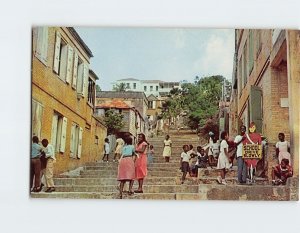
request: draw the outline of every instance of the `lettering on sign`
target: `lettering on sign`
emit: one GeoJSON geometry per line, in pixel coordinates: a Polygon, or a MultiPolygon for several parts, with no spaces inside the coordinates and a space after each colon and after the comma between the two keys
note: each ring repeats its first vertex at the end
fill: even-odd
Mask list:
{"type": "Polygon", "coordinates": [[[262,157],[262,145],[254,144],[246,144],[244,145],[243,146],[242,153],[242,157],[245,159],[261,159],[262,157]]]}

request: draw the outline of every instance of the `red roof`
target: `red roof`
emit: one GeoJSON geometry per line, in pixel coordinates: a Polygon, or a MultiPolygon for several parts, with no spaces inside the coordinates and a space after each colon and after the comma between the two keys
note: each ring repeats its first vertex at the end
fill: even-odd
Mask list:
{"type": "Polygon", "coordinates": [[[103,103],[96,106],[96,108],[108,108],[125,109],[130,109],[131,107],[123,101],[119,100],[113,100],[111,101],[107,101],[103,103]]]}

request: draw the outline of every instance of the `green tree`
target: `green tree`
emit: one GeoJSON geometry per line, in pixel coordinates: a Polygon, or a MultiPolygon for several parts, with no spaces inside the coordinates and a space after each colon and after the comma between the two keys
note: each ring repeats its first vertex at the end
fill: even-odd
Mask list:
{"type": "Polygon", "coordinates": [[[125,124],[123,120],[124,116],[120,113],[117,112],[112,109],[110,109],[105,112],[105,114],[104,119],[103,119],[109,133],[111,133],[115,134],[123,128],[125,124]]]}
{"type": "Polygon", "coordinates": [[[101,89],[99,85],[97,83],[96,86],[96,92],[102,91],[101,90],[101,89]]]}
{"type": "Polygon", "coordinates": [[[182,85],[183,99],[184,105],[186,110],[188,111],[187,124],[191,129],[196,129],[205,125],[208,119],[217,115],[218,113],[218,106],[222,90],[222,85],[225,78],[219,74],[215,76],[204,77],[202,78],[196,77],[193,84],[189,83],[182,85]]]}
{"type": "Polygon", "coordinates": [[[125,83],[121,83],[119,84],[115,84],[113,87],[113,91],[122,92],[126,92],[126,90],[127,88],[125,83]]]}

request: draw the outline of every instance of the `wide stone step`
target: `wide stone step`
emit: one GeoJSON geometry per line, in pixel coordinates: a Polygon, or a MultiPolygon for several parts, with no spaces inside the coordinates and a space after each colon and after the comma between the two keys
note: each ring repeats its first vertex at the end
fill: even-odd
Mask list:
{"type": "MultiPolygon", "coordinates": [[[[84,167],[85,170],[97,170],[101,168],[112,169],[117,169],[118,167],[118,163],[94,163],[84,167]]],[[[176,166],[175,165],[176,162],[172,163],[168,163],[164,162],[161,163],[155,162],[148,164],[148,167],[154,168],[159,167],[165,168],[174,167],[174,165],[177,169],[178,166],[176,166]]],[[[179,164],[178,160],[177,163],[179,166],[179,164]]]]}
{"type": "MultiPolygon", "coordinates": [[[[198,185],[191,185],[187,186],[179,185],[144,185],[143,188],[144,193],[198,193],[198,185]]],[[[84,185],[86,186],[56,186],[56,191],[59,192],[114,192],[119,192],[117,188],[117,185],[110,185],[100,186],[98,185],[94,186],[88,185],[84,185]]],[[[135,191],[138,187],[138,184],[137,184],[133,187],[135,191]]],[[[128,190],[128,186],[124,189],[128,190]]]]}
{"type": "MultiPolygon", "coordinates": [[[[284,201],[290,200],[290,188],[287,186],[264,186],[254,185],[250,186],[242,185],[199,185],[199,193],[151,193],[135,194],[131,196],[124,194],[123,199],[139,199],[162,200],[256,200],[264,200],[271,201],[275,200],[284,201]]],[[[118,199],[118,193],[106,192],[96,193],[98,192],[57,192],[49,193],[42,192],[38,193],[31,193],[31,197],[36,198],[56,198],[87,199],[118,199]]]]}
{"type": "MultiPolygon", "coordinates": [[[[81,173],[81,177],[117,177],[117,171],[104,171],[90,170],[86,170],[88,171],[84,171],[81,173]]],[[[181,174],[182,173],[178,170],[179,171],[150,171],[148,172],[148,176],[166,177],[175,177],[181,174]]]]}
{"type": "MultiPolygon", "coordinates": [[[[179,166],[179,163],[178,166],[169,166],[165,167],[161,166],[148,166],[148,171],[177,171],[179,166]]],[[[88,171],[111,171],[113,172],[118,170],[118,168],[117,166],[113,167],[93,167],[89,166],[91,167],[87,167],[83,170],[88,171]]]]}
{"type": "MultiPolygon", "coordinates": [[[[212,170],[209,166],[209,168],[202,169],[198,169],[198,175],[199,179],[201,177],[215,177],[219,176],[220,171],[219,170],[214,168],[212,170]]],[[[228,177],[237,177],[237,167],[235,166],[233,166],[233,168],[228,170],[227,174],[226,172],[225,178],[228,177]]]]}
{"type": "MultiPolygon", "coordinates": [[[[217,177],[200,177],[199,180],[199,184],[218,184],[217,179],[217,177]]],[[[264,178],[256,178],[254,186],[255,185],[270,185],[270,181],[268,179],[264,178]]],[[[241,185],[238,182],[237,178],[233,177],[230,177],[225,179],[227,184],[230,185],[241,185]]]]}
{"type": "MultiPolygon", "coordinates": [[[[119,180],[118,182],[116,178],[109,178],[55,178],[54,181],[55,185],[59,185],[60,186],[64,185],[69,186],[84,185],[88,186],[89,185],[93,186],[98,185],[104,186],[107,185],[115,185],[119,184],[119,180]]],[[[146,177],[144,181],[144,185],[177,185],[181,183],[181,177],[146,177]]],[[[190,178],[188,177],[185,182],[185,184],[192,185],[197,185],[199,182],[197,178],[190,178]]],[[[133,182],[137,184],[137,181],[133,182]]]]}

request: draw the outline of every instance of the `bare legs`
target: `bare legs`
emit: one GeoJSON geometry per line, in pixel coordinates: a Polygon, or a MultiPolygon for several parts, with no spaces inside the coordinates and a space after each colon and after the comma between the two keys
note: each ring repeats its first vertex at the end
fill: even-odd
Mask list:
{"type": "MultiPolygon", "coordinates": [[[[122,199],[122,195],[125,183],[126,183],[126,180],[121,180],[120,183],[120,187],[119,187],[120,189],[119,198],[122,199]]],[[[129,183],[129,190],[128,194],[131,195],[134,193],[132,189],[133,187],[134,180],[130,180],[129,183]]]]}
{"type": "Polygon", "coordinates": [[[165,157],[165,162],[169,162],[170,161],[170,157],[165,157]]]}

